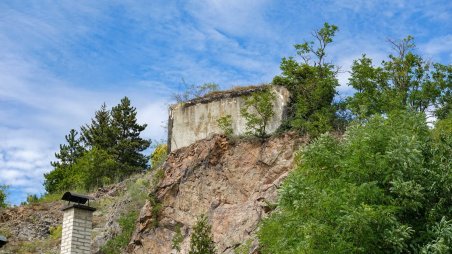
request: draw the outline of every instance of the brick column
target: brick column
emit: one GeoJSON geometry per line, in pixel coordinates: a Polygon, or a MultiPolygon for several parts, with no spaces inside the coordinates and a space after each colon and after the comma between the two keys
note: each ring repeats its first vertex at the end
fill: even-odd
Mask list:
{"type": "Polygon", "coordinates": [[[62,209],[64,214],[63,221],[62,235],[61,250],[61,254],[91,254],[91,243],[92,221],[92,214],[97,209],[83,205],[75,204],[70,206],[69,206],[62,209]]]}

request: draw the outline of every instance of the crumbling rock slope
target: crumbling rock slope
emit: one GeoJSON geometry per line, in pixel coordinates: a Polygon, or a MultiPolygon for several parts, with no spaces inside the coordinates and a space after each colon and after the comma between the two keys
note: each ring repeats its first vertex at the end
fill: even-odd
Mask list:
{"type": "Polygon", "coordinates": [[[176,253],[170,246],[177,227],[180,227],[184,239],[181,245],[181,253],[188,253],[191,230],[198,216],[206,214],[212,226],[213,237],[218,253],[234,253],[234,249],[247,242],[251,244],[250,252],[257,252],[256,230],[262,218],[268,215],[277,199],[277,189],[288,173],[293,167],[295,152],[305,141],[295,134],[287,133],[280,136],[270,138],[264,141],[258,140],[241,140],[234,143],[223,136],[216,135],[171,153],[163,167],[165,173],[164,177],[156,189],[151,195],[155,196],[162,209],[153,209],[156,203],[148,200],[142,209],[131,241],[128,247],[128,253],[176,253]]]}

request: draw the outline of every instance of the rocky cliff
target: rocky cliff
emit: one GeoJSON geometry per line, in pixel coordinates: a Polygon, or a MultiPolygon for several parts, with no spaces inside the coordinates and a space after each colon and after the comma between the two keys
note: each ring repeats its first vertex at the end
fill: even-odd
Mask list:
{"type": "MultiPolygon", "coordinates": [[[[294,152],[306,141],[294,134],[286,133],[263,141],[255,139],[237,139],[231,140],[219,135],[199,141],[187,147],[172,152],[161,168],[144,174],[135,175],[125,181],[99,189],[89,195],[95,197],[93,204],[97,209],[93,218],[92,253],[102,253],[101,248],[110,240],[123,231],[118,223],[120,217],[132,211],[140,211],[131,241],[124,252],[133,253],[159,254],[176,253],[170,248],[177,227],[181,228],[183,239],[180,253],[188,253],[191,230],[199,215],[204,214],[208,216],[218,253],[233,253],[237,247],[246,245],[249,253],[256,253],[258,245],[255,234],[260,221],[272,210],[277,197],[277,188],[293,167],[294,152]]],[[[62,207],[66,204],[59,200],[61,196],[56,195],[51,201],[46,201],[15,207],[0,209],[0,233],[7,236],[9,243],[0,249],[0,253],[59,253],[61,237],[62,207]]]]}
{"type": "Polygon", "coordinates": [[[240,140],[233,142],[222,136],[217,135],[171,153],[163,167],[165,173],[163,178],[150,195],[152,199],[148,200],[142,209],[131,242],[128,247],[128,253],[176,253],[171,247],[176,228],[180,227],[184,239],[181,245],[181,253],[188,253],[191,230],[196,221],[197,217],[203,214],[207,215],[212,228],[213,237],[218,253],[234,253],[234,249],[243,244],[248,243],[249,247],[249,253],[256,253],[258,247],[255,234],[261,219],[269,214],[277,198],[277,188],[293,167],[295,150],[306,141],[293,134],[286,134],[263,141],[259,140],[240,140]]]}

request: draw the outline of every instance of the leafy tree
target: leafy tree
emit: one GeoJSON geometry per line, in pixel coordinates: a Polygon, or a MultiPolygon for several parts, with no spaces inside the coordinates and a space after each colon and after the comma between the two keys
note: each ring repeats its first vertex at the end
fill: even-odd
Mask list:
{"type": "Polygon", "coordinates": [[[212,239],[211,232],[211,227],[209,224],[205,215],[201,215],[198,219],[193,229],[193,232],[191,236],[190,243],[190,247],[189,254],[215,254],[215,248],[214,243],[212,239]]]}
{"type": "Polygon", "coordinates": [[[364,55],[361,59],[355,60],[352,69],[349,85],[357,90],[353,97],[348,98],[348,108],[360,119],[365,119],[374,114],[388,113],[393,110],[407,109],[418,112],[428,113],[433,110],[438,118],[443,119],[450,113],[452,97],[451,92],[452,84],[451,80],[452,74],[452,65],[447,66],[436,63],[432,64],[421,57],[414,52],[415,46],[413,41],[413,37],[409,36],[401,41],[390,41],[396,54],[389,55],[388,61],[383,61],[380,67],[374,66],[371,59],[364,55]]]}
{"type": "Polygon", "coordinates": [[[121,164],[128,170],[127,174],[141,171],[147,168],[148,157],[142,154],[141,152],[148,148],[151,142],[140,137],[141,132],[147,127],[147,124],[141,125],[137,123],[136,114],[136,108],[131,106],[130,100],[125,96],[118,105],[112,108],[111,113],[112,118],[111,125],[111,129],[114,136],[115,144],[111,147],[112,153],[115,157],[116,161],[121,164]]]}
{"type": "Polygon", "coordinates": [[[298,62],[292,57],[282,59],[281,66],[282,74],[273,78],[273,84],[286,87],[291,93],[291,101],[288,108],[288,127],[299,131],[302,133],[308,133],[314,136],[332,129],[335,116],[335,111],[333,105],[333,99],[336,93],[335,87],[339,85],[336,77],[337,69],[334,65],[325,61],[327,46],[333,42],[333,38],[338,29],[336,26],[325,23],[323,27],[312,34],[316,42],[312,41],[305,41],[304,43],[294,45],[298,55],[302,58],[303,62],[298,62]]]}
{"type": "Polygon", "coordinates": [[[323,135],[303,150],[297,159],[297,168],[285,181],[282,187],[277,211],[264,221],[258,234],[263,253],[437,253],[450,253],[452,234],[452,176],[451,172],[452,134],[445,129],[437,130],[439,139],[432,139],[432,132],[427,126],[424,115],[405,112],[390,113],[387,117],[377,116],[371,118],[364,124],[354,123],[340,140],[330,135],[323,135]]]}
{"type": "Polygon", "coordinates": [[[122,165],[109,153],[105,150],[95,147],[94,147],[83,155],[73,166],[73,171],[74,173],[66,178],[66,189],[80,189],[88,191],[93,190],[94,188],[103,186],[114,182],[120,180],[120,176],[122,175],[122,165]]]}
{"type": "Polygon", "coordinates": [[[4,208],[7,207],[7,203],[6,202],[8,186],[6,185],[0,185],[0,208],[4,208]]]}
{"type": "Polygon", "coordinates": [[[79,158],[85,153],[85,149],[82,145],[82,141],[80,137],[78,137],[79,133],[75,130],[71,129],[68,135],[64,136],[67,144],[61,144],[59,153],[55,153],[55,156],[58,160],[50,163],[54,168],[54,170],[48,173],[44,174],[45,181],[44,182],[44,187],[48,193],[53,193],[57,191],[61,191],[66,190],[68,176],[73,173],[72,167],[79,158]]]}
{"type": "Polygon", "coordinates": [[[245,101],[243,106],[240,110],[241,115],[246,119],[246,125],[247,133],[262,138],[267,135],[267,130],[268,124],[271,119],[274,115],[274,102],[276,98],[275,94],[268,87],[260,91],[255,92],[251,95],[245,98],[245,101]]]}

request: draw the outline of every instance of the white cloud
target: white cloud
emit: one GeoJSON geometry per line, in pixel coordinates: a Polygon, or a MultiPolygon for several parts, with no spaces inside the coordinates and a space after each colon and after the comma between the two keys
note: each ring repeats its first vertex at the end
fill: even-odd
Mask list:
{"type": "Polygon", "coordinates": [[[443,61],[451,62],[452,60],[452,34],[450,34],[445,36],[434,38],[433,38],[426,43],[419,46],[420,50],[426,54],[430,57],[438,59],[442,56],[446,55],[448,57],[443,61]]]}

